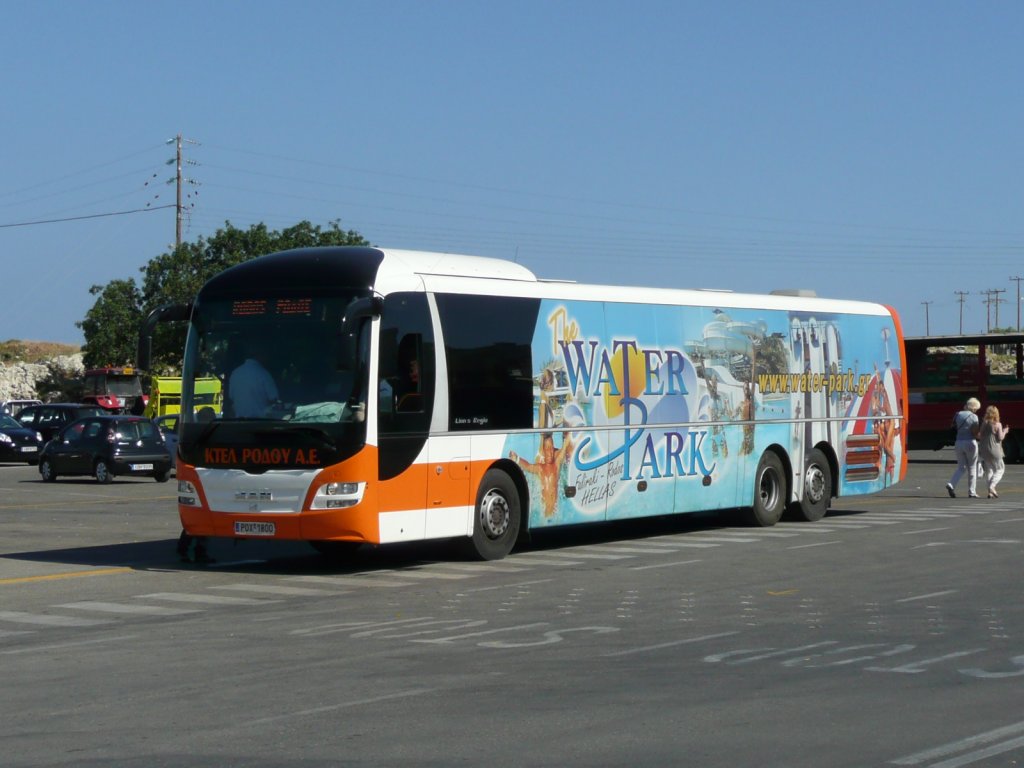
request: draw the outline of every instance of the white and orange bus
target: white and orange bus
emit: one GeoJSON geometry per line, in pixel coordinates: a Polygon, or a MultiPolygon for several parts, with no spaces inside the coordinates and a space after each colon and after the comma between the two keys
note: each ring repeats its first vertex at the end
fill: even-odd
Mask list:
{"type": "Polygon", "coordinates": [[[742,509],[753,525],[770,526],[786,512],[806,521],[821,519],[834,497],[874,492],[900,481],[906,473],[906,394],[901,326],[894,310],[879,304],[823,299],[796,292],[748,296],[729,292],[589,285],[540,279],[517,263],[481,257],[357,247],[297,249],[260,257],[231,268],[208,281],[190,306],[156,309],[144,327],[143,340],[162,319],[187,319],[178,467],[178,506],[184,529],[196,536],[306,540],[325,553],[370,544],[464,537],[476,557],[493,560],[507,555],[520,536],[546,527],[720,509],[742,509]],[[273,380],[276,398],[255,414],[248,395],[244,415],[233,405],[232,375],[250,357],[258,358],[273,380]],[[200,406],[197,381],[220,378],[224,395],[220,414],[200,406]]]}

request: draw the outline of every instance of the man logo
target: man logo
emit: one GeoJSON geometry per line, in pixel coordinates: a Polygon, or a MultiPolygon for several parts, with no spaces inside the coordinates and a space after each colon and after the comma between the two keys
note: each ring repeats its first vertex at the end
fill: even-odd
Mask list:
{"type": "Polygon", "coordinates": [[[273,493],[268,489],[262,489],[258,490],[237,490],[234,495],[234,499],[237,501],[273,501],[273,493]]]}

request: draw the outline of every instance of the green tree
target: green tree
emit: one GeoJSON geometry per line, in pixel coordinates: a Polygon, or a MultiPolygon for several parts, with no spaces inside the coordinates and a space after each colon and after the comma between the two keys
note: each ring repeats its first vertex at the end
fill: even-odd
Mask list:
{"type": "MultiPolygon", "coordinates": [[[[136,354],[137,338],[141,322],[152,309],[163,304],[190,302],[205,282],[225,269],[258,256],[294,248],[321,246],[370,245],[357,231],[341,229],[338,221],[330,222],[326,228],[303,221],[280,231],[269,231],[262,222],[242,231],[228,222],[208,238],[202,237],[156,256],[140,269],[143,274],[141,289],[131,280],[114,280],[106,286],[93,286],[90,292],[99,297],[82,322],[78,323],[85,336],[84,356],[86,365],[133,362],[136,354]]],[[[157,328],[153,341],[153,371],[159,373],[179,372],[186,329],[169,325],[157,328]]]]}
{"type": "Polygon", "coordinates": [[[86,341],[83,351],[83,361],[86,368],[131,364],[134,359],[139,327],[142,316],[142,295],[134,279],[114,279],[105,286],[93,285],[89,293],[97,297],[93,307],[88,310],[84,319],[76,324],[83,331],[86,341]]]}

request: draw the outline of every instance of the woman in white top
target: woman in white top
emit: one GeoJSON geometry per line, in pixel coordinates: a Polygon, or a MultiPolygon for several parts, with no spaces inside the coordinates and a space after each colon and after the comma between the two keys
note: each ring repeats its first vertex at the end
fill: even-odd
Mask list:
{"type": "Polygon", "coordinates": [[[970,498],[977,498],[976,488],[978,456],[978,445],[977,438],[979,427],[977,412],[980,408],[980,403],[977,399],[972,397],[967,400],[962,410],[957,413],[953,420],[953,426],[957,429],[954,447],[958,462],[957,467],[950,480],[946,485],[946,490],[950,497],[955,498],[955,488],[965,471],[968,476],[968,494],[970,498]]]}
{"type": "Polygon", "coordinates": [[[999,410],[994,406],[988,406],[980,428],[978,441],[979,447],[979,454],[988,488],[988,498],[999,498],[996,488],[1005,471],[1004,454],[1002,444],[1004,438],[1009,431],[1009,425],[1004,426],[1000,422],[999,410]]]}

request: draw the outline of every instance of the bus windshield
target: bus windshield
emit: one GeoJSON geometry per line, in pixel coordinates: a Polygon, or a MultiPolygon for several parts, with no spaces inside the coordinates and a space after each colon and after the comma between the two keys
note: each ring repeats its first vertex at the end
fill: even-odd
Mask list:
{"type": "Polygon", "coordinates": [[[205,299],[196,305],[186,345],[182,386],[182,452],[198,465],[204,464],[203,456],[217,456],[204,450],[212,446],[255,444],[279,446],[278,457],[296,455],[308,460],[308,453],[288,450],[316,444],[316,464],[323,465],[354,453],[365,441],[365,405],[367,386],[367,349],[368,327],[365,323],[359,344],[352,347],[356,359],[342,359],[345,352],[341,333],[343,313],[356,294],[321,296],[310,293],[288,295],[205,299]],[[219,404],[210,405],[203,396],[211,377],[220,381],[223,396],[219,404]]]}

